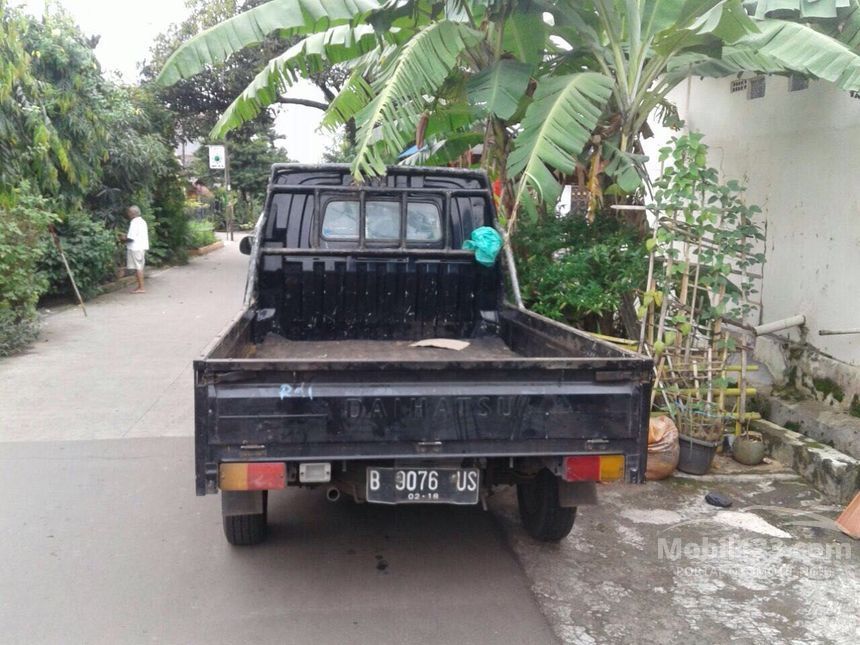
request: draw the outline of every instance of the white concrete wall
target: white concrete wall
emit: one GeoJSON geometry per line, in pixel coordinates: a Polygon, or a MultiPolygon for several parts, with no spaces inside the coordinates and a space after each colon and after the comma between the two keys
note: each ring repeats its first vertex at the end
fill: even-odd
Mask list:
{"type": "MultiPolygon", "coordinates": [[[[765,97],[749,101],[746,92],[730,93],[730,79],[696,79],[675,89],[671,97],[690,130],[705,133],[704,141],[711,147],[710,164],[722,171],[724,177],[744,180],[748,186],[748,201],[762,206],[766,223],[766,259],[762,292],[762,320],[766,322],[805,313],[809,330],[806,341],[837,360],[856,375],[860,360],[860,335],[819,337],[819,329],[860,328],[860,102],[826,82],[811,81],[808,89],[789,93],[787,78],[767,77],[765,97]]],[[[658,129],[657,136],[647,143],[648,153],[656,160],[656,151],[672,134],[658,129]]],[[[651,162],[654,173],[659,172],[657,163],[651,162]]],[[[774,349],[762,347],[763,355],[774,349]]]]}

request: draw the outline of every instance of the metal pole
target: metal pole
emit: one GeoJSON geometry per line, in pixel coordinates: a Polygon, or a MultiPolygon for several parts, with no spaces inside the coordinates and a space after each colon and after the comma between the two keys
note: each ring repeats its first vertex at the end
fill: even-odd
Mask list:
{"type": "Polygon", "coordinates": [[[845,335],[860,334],[860,329],[848,329],[844,330],[821,330],[817,333],[821,336],[840,335],[845,335]]]}
{"type": "Polygon", "coordinates": [[[234,230],[233,211],[230,198],[230,178],[229,169],[230,165],[229,156],[229,149],[225,137],[225,159],[224,178],[226,195],[225,214],[227,226],[228,240],[233,241],[234,239],[234,230]]]}
{"type": "Polygon", "coordinates": [[[503,244],[506,262],[508,269],[515,302],[518,309],[522,311],[527,310],[523,302],[520,288],[515,260],[510,241],[507,235],[503,235],[503,244]]]}

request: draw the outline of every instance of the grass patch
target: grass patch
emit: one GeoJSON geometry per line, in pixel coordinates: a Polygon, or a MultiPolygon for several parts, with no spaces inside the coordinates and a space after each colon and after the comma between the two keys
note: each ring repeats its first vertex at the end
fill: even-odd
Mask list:
{"type": "Polygon", "coordinates": [[[207,246],[216,242],[216,238],[214,234],[214,228],[212,223],[204,220],[198,221],[189,221],[186,239],[186,244],[188,248],[201,248],[207,246]]]}
{"type": "Polygon", "coordinates": [[[838,402],[843,402],[845,395],[844,390],[833,380],[829,378],[813,378],[813,383],[816,391],[820,392],[825,398],[829,395],[838,402]]]}
{"type": "Polygon", "coordinates": [[[852,399],[849,410],[849,415],[860,418],[860,398],[856,393],[852,399]]]}

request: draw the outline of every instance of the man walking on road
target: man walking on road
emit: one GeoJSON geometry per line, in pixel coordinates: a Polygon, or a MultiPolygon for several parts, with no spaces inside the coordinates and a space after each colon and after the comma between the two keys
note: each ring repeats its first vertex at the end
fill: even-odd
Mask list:
{"type": "Polygon", "coordinates": [[[130,222],[127,234],[122,236],[127,246],[127,268],[136,270],[137,288],[131,292],[137,294],[145,292],[144,282],[145,253],[149,248],[148,225],[142,217],[139,207],[134,205],[128,208],[126,215],[130,222]]]}

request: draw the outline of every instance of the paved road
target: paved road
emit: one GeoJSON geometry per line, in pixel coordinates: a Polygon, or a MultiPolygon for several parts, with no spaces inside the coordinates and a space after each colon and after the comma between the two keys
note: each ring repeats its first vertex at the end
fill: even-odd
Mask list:
{"type": "Polygon", "coordinates": [[[217,497],[197,498],[193,495],[191,361],[236,312],[240,304],[246,259],[233,246],[151,278],[146,296],[115,293],[91,303],[87,320],[72,308],[48,316],[43,340],[26,354],[0,363],[0,487],[2,499],[0,530],[0,643],[366,643],[553,643],[556,639],[535,601],[529,585],[494,516],[472,508],[393,509],[326,502],[321,492],[291,491],[272,496],[270,503],[271,539],[260,547],[242,550],[229,547],[222,537],[217,497]]]}
{"type": "Polygon", "coordinates": [[[0,623],[3,643],[393,643],[554,643],[554,638],[494,517],[477,509],[392,509],[326,501],[321,491],[286,491],[270,497],[271,536],[264,545],[248,549],[233,549],[222,539],[218,498],[194,498],[190,438],[143,439],[0,444],[0,483],[4,499],[0,522],[0,623]]]}
{"type": "Polygon", "coordinates": [[[133,295],[123,290],[99,298],[87,305],[88,317],[72,306],[46,316],[39,341],[27,353],[0,361],[0,392],[4,393],[0,414],[0,440],[91,439],[151,436],[186,436],[193,433],[193,375],[190,363],[240,309],[244,287],[247,258],[238,252],[238,242],[227,243],[227,248],[194,260],[186,266],[158,271],[147,281],[147,294],[133,295]]]}

